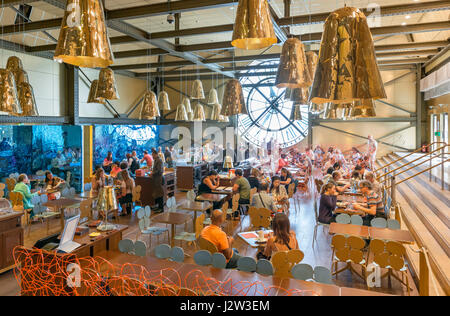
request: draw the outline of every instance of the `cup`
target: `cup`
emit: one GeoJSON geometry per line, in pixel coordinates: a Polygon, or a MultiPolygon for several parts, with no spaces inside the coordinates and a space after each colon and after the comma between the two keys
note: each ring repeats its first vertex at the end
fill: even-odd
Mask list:
{"type": "Polygon", "coordinates": [[[258,240],[262,241],[263,239],[264,241],[264,231],[260,230],[259,232],[258,230],[258,240]]]}

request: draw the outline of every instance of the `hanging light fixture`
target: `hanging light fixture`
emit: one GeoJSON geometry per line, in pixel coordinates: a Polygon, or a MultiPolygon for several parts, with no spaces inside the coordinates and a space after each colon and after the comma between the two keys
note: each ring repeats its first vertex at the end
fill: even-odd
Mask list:
{"type": "Polygon", "coordinates": [[[300,121],[302,120],[301,105],[299,104],[294,104],[292,108],[290,119],[292,121],[300,121]]]}
{"type": "Polygon", "coordinates": [[[170,102],[169,97],[167,92],[163,91],[161,91],[158,96],[158,105],[160,110],[165,111],[169,111],[171,110],[170,106],[170,102]]]}
{"type": "Polygon", "coordinates": [[[219,103],[217,90],[215,89],[211,89],[209,92],[208,100],[208,104],[211,105],[217,104],[219,103]]]}
{"type": "Polygon", "coordinates": [[[318,62],[318,55],[313,51],[307,51],[306,54],[307,67],[310,74],[311,80],[311,85],[314,78],[314,77],[318,62]]]}
{"type": "Polygon", "coordinates": [[[54,56],[55,60],[76,66],[92,68],[105,68],[113,64],[113,55],[106,25],[103,6],[101,0],[68,0],[58,41],[54,56]]]}
{"type": "Polygon", "coordinates": [[[240,80],[232,79],[227,82],[224,94],[223,102],[221,111],[221,115],[230,116],[240,114],[248,114],[246,106],[243,92],[242,87],[239,81],[240,80]]]}
{"type": "Polygon", "coordinates": [[[312,81],[307,64],[306,56],[303,43],[298,38],[289,38],[284,44],[283,46],[275,84],[279,88],[299,88],[303,87],[306,88],[312,85],[312,81]]]}
{"type": "Polygon", "coordinates": [[[93,103],[106,104],[105,99],[100,98],[96,97],[97,93],[98,85],[98,80],[96,79],[91,82],[90,90],[89,93],[87,103],[93,103]]]}
{"type": "Polygon", "coordinates": [[[21,82],[18,87],[19,95],[18,94],[19,103],[22,109],[22,116],[38,116],[37,106],[36,103],[34,93],[32,86],[29,83],[25,82],[21,82]]]}
{"type": "Polygon", "coordinates": [[[19,83],[26,82],[28,83],[28,76],[26,72],[24,71],[23,64],[20,58],[16,56],[10,56],[7,61],[7,64],[6,69],[10,70],[13,74],[15,79],[16,85],[18,87],[19,83]]]}
{"type": "Polygon", "coordinates": [[[284,100],[288,100],[290,101],[291,99],[292,89],[288,88],[286,88],[284,98],[284,100]]]}
{"type": "Polygon", "coordinates": [[[348,103],[361,99],[380,99],[387,98],[377,63],[372,35],[365,15],[358,8],[344,7],[330,14],[325,23],[319,57],[319,61],[314,78],[310,101],[317,103],[348,103]]]}
{"type": "Polygon", "coordinates": [[[372,99],[363,99],[356,103],[354,107],[354,117],[376,117],[375,105],[372,99]]]}
{"type": "Polygon", "coordinates": [[[195,80],[193,83],[190,98],[194,100],[205,99],[204,91],[202,82],[200,81],[202,80],[195,80]]]}
{"type": "Polygon", "coordinates": [[[237,10],[232,40],[231,44],[235,47],[247,50],[263,49],[277,43],[277,38],[275,34],[267,0],[240,0],[237,10]]]}
{"type": "Polygon", "coordinates": [[[218,121],[222,120],[221,119],[221,115],[220,114],[222,106],[218,103],[214,103],[213,106],[211,113],[211,120],[218,121]]]}
{"type": "Polygon", "coordinates": [[[0,112],[5,112],[11,115],[17,116],[21,114],[22,110],[19,103],[17,93],[14,77],[11,71],[7,69],[0,69],[0,112]]]}
{"type": "Polygon", "coordinates": [[[193,119],[193,121],[206,121],[206,118],[203,106],[200,102],[197,102],[194,108],[193,119]]]}
{"type": "Polygon", "coordinates": [[[99,74],[99,77],[97,91],[95,98],[97,99],[98,98],[110,100],[115,100],[119,99],[119,96],[117,90],[115,78],[114,73],[110,68],[102,68],[99,74]]]}
{"type": "Polygon", "coordinates": [[[306,88],[297,88],[292,90],[290,100],[296,104],[308,104],[309,92],[310,91],[306,88]]]}
{"type": "Polygon", "coordinates": [[[155,119],[155,118],[160,116],[160,112],[158,107],[156,95],[154,92],[150,91],[146,91],[143,98],[140,115],[140,119],[151,120],[155,119]]]}
{"type": "Polygon", "coordinates": [[[188,121],[188,116],[186,112],[186,109],[184,104],[179,104],[177,107],[175,118],[175,121],[188,121]]]}

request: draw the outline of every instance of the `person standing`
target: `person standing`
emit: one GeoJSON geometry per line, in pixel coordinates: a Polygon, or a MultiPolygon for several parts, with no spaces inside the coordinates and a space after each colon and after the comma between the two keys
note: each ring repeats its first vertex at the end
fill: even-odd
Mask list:
{"type": "Polygon", "coordinates": [[[120,180],[121,194],[119,200],[122,210],[122,216],[129,215],[132,213],[133,206],[133,202],[132,193],[135,186],[135,182],[134,182],[133,178],[131,178],[128,172],[126,169],[121,171],[121,182],[120,180]]]}
{"type": "Polygon", "coordinates": [[[113,159],[112,152],[108,152],[106,157],[103,162],[103,168],[108,174],[111,170],[111,168],[113,163],[113,159]]]}
{"type": "Polygon", "coordinates": [[[148,168],[152,168],[153,160],[152,156],[149,154],[147,150],[144,150],[144,155],[140,162],[142,162],[140,163],[146,162],[148,168]]]}
{"type": "Polygon", "coordinates": [[[378,144],[376,140],[374,139],[372,135],[369,135],[368,138],[368,150],[370,165],[371,170],[374,170],[374,163],[375,163],[378,146],[378,144]]]}
{"type": "Polygon", "coordinates": [[[173,168],[173,161],[171,152],[167,146],[165,149],[164,156],[165,160],[165,164],[166,162],[168,168],[173,168]]]}
{"type": "Polygon", "coordinates": [[[158,153],[155,149],[152,149],[153,164],[152,175],[153,197],[155,201],[159,208],[154,212],[159,213],[164,212],[164,204],[163,175],[164,171],[163,162],[160,157],[158,153]]]}

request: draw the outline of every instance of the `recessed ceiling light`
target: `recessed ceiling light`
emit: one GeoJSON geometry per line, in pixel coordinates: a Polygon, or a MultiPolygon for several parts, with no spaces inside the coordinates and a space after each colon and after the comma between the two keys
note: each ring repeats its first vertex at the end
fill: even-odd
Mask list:
{"type": "Polygon", "coordinates": [[[412,16],[409,15],[405,16],[405,19],[410,19],[411,17],[412,16]]]}

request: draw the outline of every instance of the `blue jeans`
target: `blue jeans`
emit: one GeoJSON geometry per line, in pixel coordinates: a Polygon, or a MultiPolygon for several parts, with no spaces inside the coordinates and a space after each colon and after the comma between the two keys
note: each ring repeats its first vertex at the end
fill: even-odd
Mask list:
{"type": "Polygon", "coordinates": [[[233,249],[233,255],[230,259],[227,264],[226,269],[232,269],[237,268],[237,264],[238,260],[242,257],[238,254],[240,253],[234,248],[233,249]]]}

